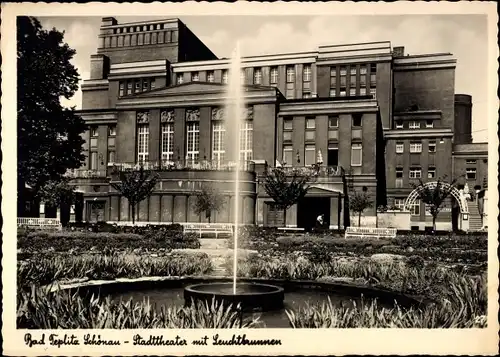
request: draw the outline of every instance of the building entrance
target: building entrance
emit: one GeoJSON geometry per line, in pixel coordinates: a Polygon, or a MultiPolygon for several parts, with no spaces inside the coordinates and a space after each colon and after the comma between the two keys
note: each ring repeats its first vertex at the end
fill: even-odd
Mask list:
{"type": "Polygon", "coordinates": [[[97,222],[104,221],[105,219],[105,201],[92,201],[87,203],[87,221],[92,222],[97,222]]]}
{"type": "Polygon", "coordinates": [[[300,228],[304,228],[305,231],[311,231],[315,226],[317,217],[322,214],[324,215],[324,227],[328,228],[330,224],[330,197],[306,197],[297,203],[297,226],[300,228]]]}

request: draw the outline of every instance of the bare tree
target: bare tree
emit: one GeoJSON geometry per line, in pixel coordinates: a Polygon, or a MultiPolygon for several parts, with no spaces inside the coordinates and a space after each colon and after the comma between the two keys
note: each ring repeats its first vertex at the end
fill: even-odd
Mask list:
{"type": "Polygon", "coordinates": [[[140,166],[138,170],[122,171],[119,174],[120,182],[112,182],[109,184],[128,200],[132,215],[132,223],[135,224],[135,213],[137,204],[150,196],[158,180],[158,176],[152,173],[148,170],[145,170],[143,166],[140,166]]]}
{"type": "Polygon", "coordinates": [[[286,210],[296,203],[305,196],[310,188],[310,183],[315,176],[310,172],[302,170],[294,170],[291,176],[282,168],[278,167],[267,171],[263,185],[266,192],[274,201],[279,209],[284,210],[284,224],[286,227],[286,210]]]}
{"type": "Polygon", "coordinates": [[[354,191],[352,195],[349,198],[349,209],[358,214],[358,226],[360,226],[361,218],[362,213],[367,209],[371,207],[372,207],[373,203],[371,199],[367,193],[365,192],[361,192],[354,191]]]}
{"type": "Polygon", "coordinates": [[[223,208],[224,204],[224,198],[220,191],[211,185],[205,184],[201,186],[201,190],[196,193],[196,199],[193,205],[194,212],[198,215],[201,215],[204,211],[209,223],[211,223],[211,217],[212,211],[219,212],[223,208]]]}

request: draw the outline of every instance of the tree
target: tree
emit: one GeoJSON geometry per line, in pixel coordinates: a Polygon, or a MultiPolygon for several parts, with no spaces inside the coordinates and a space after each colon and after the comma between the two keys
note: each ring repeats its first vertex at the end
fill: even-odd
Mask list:
{"type": "Polygon", "coordinates": [[[416,191],[420,200],[425,203],[432,217],[433,225],[433,232],[437,231],[436,230],[436,220],[439,213],[442,209],[445,201],[450,195],[452,191],[456,188],[457,183],[457,179],[452,180],[452,182],[448,184],[440,179],[438,179],[435,185],[427,185],[420,179],[418,184],[412,184],[412,187],[418,191],[416,191]]]}
{"type": "Polygon", "coordinates": [[[263,185],[266,193],[273,199],[279,209],[284,210],[284,225],[286,226],[286,210],[296,203],[305,196],[310,188],[310,183],[314,176],[309,171],[299,170],[293,170],[291,178],[283,168],[277,167],[267,172],[265,178],[263,185]]]}
{"type": "Polygon", "coordinates": [[[366,209],[372,207],[373,203],[371,199],[367,193],[365,192],[361,192],[354,191],[350,198],[349,199],[349,209],[358,214],[358,226],[360,226],[362,212],[366,209]]]}
{"type": "Polygon", "coordinates": [[[132,216],[132,223],[135,224],[135,213],[137,204],[150,196],[158,180],[158,176],[144,169],[144,167],[140,165],[139,169],[127,171],[121,171],[119,174],[120,182],[111,182],[110,185],[128,200],[132,216]]]}
{"type": "Polygon", "coordinates": [[[219,212],[224,205],[224,198],[221,193],[217,189],[210,185],[207,184],[202,186],[200,191],[196,192],[196,198],[193,209],[196,214],[199,215],[205,212],[207,218],[209,223],[211,223],[211,215],[212,211],[219,212]]]}
{"type": "Polygon", "coordinates": [[[17,134],[18,190],[18,208],[20,215],[24,210],[24,192],[27,184],[36,194],[49,181],[61,181],[67,170],[80,167],[83,160],[82,148],[84,141],[81,135],[86,127],[84,122],[75,112],[74,108],[64,108],[59,101],[62,97],[70,99],[78,89],[79,75],[71,61],[76,52],[63,42],[64,33],[56,30],[43,30],[38,20],[32,17],[17,17],[17,82],[18,130],[17,134]]]}
{"type": "Polygon", "coordinates": [[[69,217],[63,214],[63,212],[69,211],[71,205],[75,202],[76,194],[73,186],[69,185],[68,179],[64,179],[60,181],[50,181],[46,183],[43,187],[41,187],[38,193],[38,198],[45,202],[46,205],[54,207],[61,207],[61,223],[64,227],[69,221],[69,217]]]}

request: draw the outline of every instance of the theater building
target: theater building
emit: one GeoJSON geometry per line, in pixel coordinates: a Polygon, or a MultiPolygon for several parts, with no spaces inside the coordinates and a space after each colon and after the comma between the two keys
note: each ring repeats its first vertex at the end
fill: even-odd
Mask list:
{"type": "MultiPolygon", "coordinates": [[[[403,47],[392,47],[390,41],[347,45],[321,46],[314,51],[246,57],[242,58],[245,108],[241,132],[241,180],[240,219],[242,223],[275,226],[283,225],[283,212],[276,209],[271,198],[267,197],[261,185],[265,171],[276,166],[292,169],[315,170],[316,177],[306,197],[287,211],[286,226],[310,228],[318,214],[324,214],[330,228],[344,227],[347,196],[353,191],[366,191],[373,200],[373,207],[363,212],[363,225],[376,225],[376,207],[384,205],[404,206],[417,180],[434,181],[441,176],[454,177],[463,173],[470,186],[484,191],[487,153],[486,144],[473,144],[471,137],[471,97],[466,95],[456,95],[454,86],[456,61],[451,54],[406,55],[403,47]]],[[[221,211],[212,213],[212,222],[234,222],[234,168],[228,161],[223,108],[230,61],[215,55],[178,19],[119,24],[114,18],[103,18],[99,36],[99,47],[91,59],[91,75],[82,85],[82,109],[79,113],[89,126],[84,135],[86,160],[82,168],[69,173],[83,198],[79,214],[84,220],[131,221],[128,202],[109,186],[120,171],[135,167],[139,163],[159,173],[160,180],[150,198],[140,203],[136,213],[138,221],[159,223],[206,222],[206,217],[193,214],[192,206],[197,189],[205,183],[217,184],[224,196],[226,203],[221,211]]],[[[425,208],[416,200],[411,202],[412,226],[424,229],[428,224],[425,208]]],[[[440,216],[443,222],[450,222],[451,211],[440,216]]]]}

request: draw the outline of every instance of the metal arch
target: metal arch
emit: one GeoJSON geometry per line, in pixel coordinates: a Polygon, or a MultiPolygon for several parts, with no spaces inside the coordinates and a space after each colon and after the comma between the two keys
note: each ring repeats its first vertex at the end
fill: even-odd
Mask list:
{"type": "MultiPolygon", "coordinates": [[[[459,194],[460,193],[456,187],[452,187],[450,193],[456,200],[458,202],[461,213],[469,213],[468,207],[467,200],[459,194]]],[[[421,185],[412,191],[408,196],[405,202],[404,209],[409,210],[411,206],[419,196],[419,192],[424,189],[421,185]]],[[[428,182],[424,184],[424,187],[434,188],[437,186],[437,182],[435,181],[433,182],[428,182]]],[[[439,183],[444,187],[448,189],[452,186],[445,182],[439,183]]]]}

